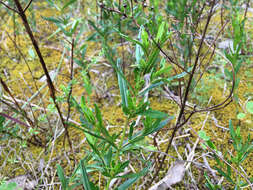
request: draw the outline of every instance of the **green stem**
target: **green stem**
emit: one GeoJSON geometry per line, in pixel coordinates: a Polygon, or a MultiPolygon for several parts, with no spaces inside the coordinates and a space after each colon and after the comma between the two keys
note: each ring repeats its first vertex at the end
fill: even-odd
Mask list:
{"type": "MultiPolygon", "coordinates": [[[[128,117],[124,126],[124,127],[120,140],[119,144],[118,148],[119,147],[116,153],[116,157],[115,158],[116,162],[118,162],[118,164],[116,166],[118,165],[120,161],[119,160],[120,152],[123,146],[122,147],[126,134],[126,130],[129,124],[129,117],[128,117]]],[[[114,177],[114,174],[111,173],[111,176],[106,185],[106,190],[109,190],[110,183],[114,177]]],[[[112,172],[114,172],[113,170],[112,172]]]]}
{"type": "Polygon", "coordinates": [[[118,162],[119,159],[120,151],[122,148],[123,142],[126,134],[126,130],[129,124],[129,116],[126,120],[124,127],[122,136],[121,137],[118,150],[116,155],[116,159],[118,162]]]}
{"type": "Polygon", "coordinates": [[[107,185],[106,186],[106,190],[109,190],[109,186],[111,181],[113,178],[109,177],[111,178],[109,179],[107,185]]]}
{"type": "MultiPolygon", "coordinates": [[[[116,166],[120,163],[119,159],[121,148],[122,150],[124,140],[126,135],[126,130],[129,124],[130,117],[129,116],[126,120],[123,130],[120,141],[117,152],[116,153],[115,161],[118,163],[116,166]]],[[[114,174],[111,173],[111,176],[108,181],[106,185],[106,190],[109,190],[109,186],[112,179],[114,178],[114,174]]],[[[113,170],[112,172],[114,172],[113,170]]]]}

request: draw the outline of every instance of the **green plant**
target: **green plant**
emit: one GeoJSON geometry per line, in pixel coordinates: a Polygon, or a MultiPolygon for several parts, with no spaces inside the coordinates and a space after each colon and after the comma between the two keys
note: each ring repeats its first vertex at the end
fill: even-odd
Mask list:
{"type": "Polygon", "coordinates": [[[0,190],[21,190],[21,188],[17,188],[17,184],[14,182],[10,182],[12,183],[5,184],[5,183],[0,185],[0,190]]]}
{"type": "Polygon", "coordinates": [[[253,114],[253,101],[248,101],[250,102],[247,102],[246,106],[246,110],[250,113],[253,114]]]}
{"type": "MultiPolygon", "coordinates": [[[[232,124],[231,119],[229,122],[229,130],[233,145],[233,149],[231,151],[227,151],[224,155],[220,152],[204,131],[199,131],[198,133],[199,137],[205,142],[201,145],[206,149],[207,148],[213,153],[213,158],[215,159],[217,166],[214,166],[218,173],[226,179],[231,185],[232,188],[235,189],[245,188],[253,182],[253,178],[248,178],[248,176],[245,176],[244,170],[241,163],[245,162],[248,156],[253,150],[253,139],[248,134],[248,136],[245,142],[241,135],[239,126],[235,129],[232,124]]],[[[223,185],[213,184],[206,173],[205,174],[206,182],[207,180],[206,186],[210,189],[221,189],[223,185]]]]}
{"type": "MultiPolygon", "coordinates": [[[[54,81],[55,76],[51,76],[36,37],[36,20],[30,20],[26,11],[31,11],[29,15],[34,18],[35,12],[30,5],[35,2],[27,1],[25,8],[19,0],[11,1],[7,4],[0,0],[1,5],[5,6],[15,21],[18,14],[21,19],[24,27],[31,41],[33,46],[28,48],[28,60],[32,62],[39,62],[45,75],[50,98],[40,97],[41,102],[47,102],[43,106],[44,112],[38,116],[19,104],[6,82],[0,77],[4,91],[14,103],[16,112],[13,116],[0,112],[0,130],[2,134],[18,138],[23,141],[26,148],[26,142],[43,146],[46,152],[51,151],[51,158],[55,141],[58,135],[58,122],[51,124],[49,119],[59,118],[64,129],[64,141],[68,139],[68,146],[63,143],[65,153],[70,149],[70,156],[76,156],[72,143],[76,143],[70,132],[73,128],[78,129],[79,133],[85,137],[85,144],[80,147],[84,152],[80,161],[71,174],[63,171],[66,169],[57,164],[57,173],[63,189],[74,189],[81,185],[86,189],[117,189],[121,190],[131,188],[141,178],[151,178],[145,188],[149,187],[156,178],[160,177],[159,172],[166,172],[165,162],[176,138],[177,133],[181,132],[195,114],[205,112],[216,111],[224,108],[234,100],[240,102],[237,89],[240,82],[240,69],[243,65],[243,57],[240,53],[245,44],[246,38],[244,30],[247,15],[241,16],[240,1],[230,0],[231,1],[178,0],[164,1],[150,0],[148,5],[145,1],[117,0],[96,1],[96,9],[87,20],[83,16],[82,1],[72,0],[56,1],[50,0],[46,1],[53,11],[57,12],[56,16],[43,16],[43,20],[55,25],[56,29],[46,39],[58,43],[62,48],[61,59],[55,75],[61,74],[60,67],[64,59],[68,63],[69,71],[67,81],[54,81]],[[116,130],[110,129],[102,112],[100,102],[94,101],[93,92],[100,85],[91,73],[91,66],[106,65],[117,81],[116,85],[119,90],[120,104],[123,113],[119,119],[125,122],[122,127],[117,126],[116,130]],[[157,111],[151,105],[151,96],[156,96],[157,91],[166,94],[177,106],[177,110],[157,111]],[[227,51],[217,53],[215,43],[222,34],[231,38],[234,45],[227,51]],[[225,90],[226,98],[217,102],[211,102],[212,82],[219,84],[218,88],[226,86],[225,90]],[[160,146],[156,142],[164,128],[169,130],[165,146],[160,146]],[[212,23],[217,12],[221,14],[219,31],[213,31],[212,23]],[[95,50],[99,49],[99,54],[86,55],[90,48],[90,42],[96,43],[95,50]],[[32,138],[36,139],[43,135],[50,139],[45,141],[39,139],[37,144],[28,139],[32,138]],[[74,88],[82,86],[82,94],[77,97],[74,93],[74,88]],[[19,125],[5,130],[10,120],[19,125]],[[158,153],[151,158],[147,155],[153,151],[158,153]],[[99,174],[99,185],[95,182],[99,174]],[[224,16],[223,8],[229,14],[224,16]],[[72,120],[79,117],[79,123],[72,120]],[[23,128],[25,132],[18,137],[23,128]],[[221,67],[223,72],[215,69],[221,67]],[[75,74],[79,74],[79,78],[75,78],[75,74]],[[212,37],[211,42],[206,39],[212,37]],[[153,171],[149,169],[154,165],[153,171]],[[75,69],[75,64],[80,67],[75,69]],[[9,120],[5,123],[4,118],[9,120]],[[174,117],[175,121],[171,122],[174,117]]],[[[240,135],[240,129],[234,129],[230,123],[230,132],[236,154],[230,153],[231,157],[222,158],[214,143],[202,130],[198,134],[205,142],[203,147],[211,149],[218,164],[217,171],[231,183],[239,187],[246,186],[240,181],[250,184],[246,177],[241,178],[239,174],[234,181],[231,164],[240,168],[243,161],[251,151],[250,136],[245,143],[240,135]]],[[[213,180],[205,173],[208,189],[218,189],[223,186],[219,184],[213,184],[213,180]]],[[[246,110],[252,114],[252,100],[246,103],[246,110]]],[[[13,40],[15,47],[21,56],[25,59],[18,47],[17,43],[13,40]]],[[[32,98],[28,98],[25,104],[31,106],[32,98]]],[[[8,108],[12,108],[1,96],[1,101],[5,103],[8,108]]],[[[40,92],[34,77],[33,79],[37,90],[36,94],[40,92]]],[[[246,116],[241,113],[237,115],[240,120],[246,116]]],[[[104,68],[96,72],[100,74],[104,72],[104,68]]]]}
{"type": "Polygon", "coordinates": [[[92,151],[87,151],[87,155],[84,163],[88,171],[98,171],[105,176],[108,180],[106,183],[106,189],[108,189],[111,181],[115,178],[130,178],[124,183],[117,188],[128,187],[147,172],[150,165],[148,161],[143,160],[143,163],[148,166],[137,173],[132,174],[120,175],[129,164],[129,160],[125,161],[121,161],[120,157],[129,153],[134,154],[138,153],[140,146],[137,146],[137,143],[145,138],[145,136],[149,135],[159,130],[167,124],[172,118],[167,116],[167,114],[158,111],[147,109],[148,104],[143,102],[136,105],[133,98],[130,97],[123,79],[120,75],[118,75],[122,101],[122,108],[126,116],[126,121],[123,129],[118,133],[110,133],[104,125],[101,113],[99,107],[95,104],[94,109],[88,106],[83,96],[80,105],[72,98],[73,104],[81,114],[80,119],[82,123],[82,128],[74,126],[84,132],[92,151]],[[139,115],[146,115],[146,120],[144,123],[144,129],[136,133],[134,129],[135,122],[130,122],[130,120],[139,115]],[[93,164],[88,164],[90,162],[93,164]]]}

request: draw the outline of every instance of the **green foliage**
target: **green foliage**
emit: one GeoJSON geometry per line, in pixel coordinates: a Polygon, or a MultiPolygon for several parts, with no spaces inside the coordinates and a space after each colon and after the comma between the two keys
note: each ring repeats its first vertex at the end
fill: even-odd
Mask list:
{"type": "MultiPolygon", "coordinates": [[[[159,130],[167,124],[172,118],[167,116],[167,114],[158,111],[147,109],[148,104],[143,102],[136,106],[135,98],[130,96],[124,82],[124,78],[118,75],[120,92],[122,99],[122,107],[128,119],[135,117],[139,115],[143,115],[146,117],[145,128],[141,132],[133,133],[134,131],[133,125],[129,125],[127,121],[122,132],[110,134],[110,133],[103,124],[103,120],[101,112],[99,108],[96,104],[94,105],[95,109],[90,108],[87,104],[84,97],[82,97],[80,105],[73,99],[74,105],[81,114],[80,120],[81,120],[83,129],[81,129],[85,134],[92,151],[87,152],[88,155],[85,160],[85,164],[90,161],[94,164],[86,164],[87,172],[94,171],[98,171],[110,180],[106,183],[108,188],[111,180],[119,177],[118,175],[129,165],[130,161],[120,161],[118,157],[132,150],[136,151],[142,147],[135,145],[142,140],[148,135],[153,133],[159,130]],[[118,138],[120,143],[116,143],[118,138]],[[126,133],[129,129],[130,133],[126,133]]],[[[128,187],[147,172],[149,167],[148,165],[145,169],[132,175],[119,176],[129,178],[125,183],[121,184],[118,188],[121,189],[125,189],[128,187]]],[[[63,176],[60,171],[58,176],[63,176]]],[[[86,178],[86,185],[88,184],[86,178]]]]}
{"type": "Polygon", "coordinates": [[[98,190],[98,186],[97,188],[93,183],[89,181],[88,175],[85,168],[83,161],[81,160],[77,168],[76,169],[69,178],[64,175],[64,172],[61,166],[59,165],[57,165],[57,173],[59,178],[62,185],[62,189],[65,190],[69,190],[76,189],[78,186],[83,185],[84,188],[88,190],[98,190]]]}
{"type": "Polygon", "coordinates": [[[5,117],[1,116],[0,117],[0,130],[3,130],[4,123],[5,121],[5,117]]]}
{"type": "MultiPolygon", "coordinates": [[[[233,168],[233,164],[237,169],[242,168],[242,164],[253,150],[253,139],[251,139],[250,134],[248,136],[245,142],[244,142],[240,132],[240,127],[234,128],[232,124],[232,121],[230,119],[229,124],[229,130],[233,145],[233,148],[232,152],[229,152],[230,156],[228,156],[226,152],[223,156],[220,151],[219,152],[214,144],[206,134],[204,131],[199,131],[198,134],[201,139],[206,143],[202,144],[204,148],[209,148],[214,152],[213,156],[217,164],[215,168],[221,176],[222,176],[230,183],[234,186],[234,189],[242,188],[250,184],[237,172],[241,171],[237,171],[233,168]],[[236,176],[236,179],[234,179],[234,176],[236,176]]],[[[220,185],[214,185],[210,180],[206,173],[205,175],[206,181],[206,185],[208,188],[213,190],[222,188],[222,186],[220,185]]]]}
{"type": "Polygon", "coordinates": [[[248,101],[250,102],[247,102],[246,106],[246,110],[250,113],[253,114],[253,101],[248,101]]]}
{"type": "Polygon", "coordinates": [[[0,190],[21,190],[21,188],[17,188],[17,184],[14,182],[10,182],[12,183],[4,184],[0,185],[0,190]]]}
{"type": "Polygon", "coordinates": [[[253,141],[250,136],[250,134],[248,134],[248,136],[245,142],[243,142],[243,139],[240,133],[240,127],[237,127],[236,130],[234,128],[232,124],[232,123],[231,119],[229,123],[230,134],[233,142],[233,146],[235,150],[235,154],[233,155],[231,159],[232,163],[234,163],[238,166],[244,161],[249,154],[249,153],[253,151],[253,141]]]}
{"type": "MultiPolygon", "coordinates": [[[[150,0],[149,5],[145,5],[145,1],[116,1],[112,0],[96,1],[97,11],[92,14],[92,18],[84,18],[82,14],[81,1],[71,0],[46,0],[49,6],[58,13],[53,16],[41,17],[46,21],[50,22],[57,27],[46,40],[57,39],[64,48],[62,59],[66,57],[71,66],[71,75],[68,83],[60,84],[55,97],[51,97],[47,106],[48,113],[43,113],[36,118],[39,124],[45,124],[48,116],[57,114],[61,115],[59,109],[67,115],[67,119],[61,119],[66,131],[65,136],[71,127],[78,129],[86,139],[85,153],[72,173],[67,175],[59,164],[56,167],[58,178],[61,183],[61,188],[65,190],[80,188],[95,190],[103,188],[107,190],[111,188],[118,190],[124,190],[130,188],[139,180],[146,175],[154,162],[149,159],[139,157],[140,152],[145,155],[149,150],[158,150],[158,146],[150,145],[150,137],[155,141],[159,131],[169,124],[173,118],[177,119],[173,128],[167,149],[168,151],[179,128],[183,127],[195,113],[206,112],[221,109],[228,105],[233,98],[238,102],[238,89],[240,82],[240,70],[243,66],[244,57],[240,53],[245,44],[245,26],[246,18],[242,18],[239,1],[231,0],[220,5],[230,13],[225,18],[230,21],[230,30],[221,30],[217,34],[213,34],[209,26],[218,2],[214,1],[209,2],[202,0],[174,0],[168,1],[150,0]],[[93,83],[93,78],[90,74],[90,67],[94,65],[101,65],[101,61],[112,68],[117,79],[120,99],[120,105],[124,115],[119,115],[125,124],[112,131],[107,125],[100,104],[94,101],[93,93],[98,84],[93,83]],[[170,99],[174,100],[178,106],[178,115],[175,111],[171,116],[163,111],[156,110],[151,106],[150,97],[158,91],[168,91],[172,93],[170,99]],[[221,32],[232,38],[233,44],[229,51],[224,51],[220,57],[215,51],[211,52],[207,46],[207,35],[218,35],[213,37],[218,39],[221,32]],[[230,95],[224,102],[210,107],[209,102],[213,88],[212,83],[218,84],[218,88],[226,85],[227,81],[232,82],[230,95]],[[98,59],[95,52],[89,59],[89,42],[94,42],[100,51],[98,59]],[[73,94],[73,88],[81,84],[85,93],[77,97],[73,94]],[[70,112],[80,119],[80,126],[69,121],[70,112]],[[99,187],[95,183],[94,177],[99,175],[102,182],[99,187]],[[120,179],[121,183],[110,187],[114,179],[120,179]],[[141,167],[136,166],[136,162],[128,157],[136,157],[141,167]],[[210,69],[210,67],[222,68],[222,72],[210,69]],[[81,82],[74,75],[76,71],[80,74],[81,82]],[[137,167],[130,172],[124,173],[130,167],[137,167]],[[187,102],[194,102],[197,106],[189,106],[187,102]],[[80,68],[74,69],[73,64],[77,64],[80,68]],[[131,52],[126,51],[127,47],[131,52]]],[[[237,189],[251,184],[240,175],[235,174],[235,166],[238,170],[252,151],[253,147],[250,135],[245,139],[241,136],[241,127],[234,128],[230,120],[229,130],[233,146],[233,150],[222,155],[217,146],[215,141],[208,136],[205,131],[199,131],[198,135],[203,140],[202,148],[211,150],[212,155],[216,162],[216,171],[237,189]]],[[[17,136],[21,128],[18,124],[7,130],[4,116],[0,116],[0,132],[9,135],[17,136]]],[[[204,173],[207,189],[222,189],[224,184],[215,184],[208,174],[204,173]]],[[[35,32],[36,30],[35,13],[31,5],[29,22],[35,32]]],[[[29,61],[38,61],[33,47],[29,47],[27,51],[29,61]]],[[[28,137],[38,137],[39,133],[36,127],[28,129],[28,137]]],[[[253,101],[248,101],[245,106],[248,114],[253,114],[253,101]]],[[[18,25],[16,14],[7,9],[13,20],[13,25],[18,25]]],[[[236,117],[241,121],[247,117],[246,113],[239,112],[236,117]]],[[[19,110],[18,114],[25,118],[26,114],[19,110]]],[[[15,7],[14,1],[8,1],[10,6],[15,7]]],[[[15,188],[13,184],[6,189],[15,188]]],[[[210,46],[215,46],[215,41],[210,46]]],[[[26,102],[30,103],[32,98],[26,102]]],[[[10,118],[18,123],[16,119],[10,118]]]]}

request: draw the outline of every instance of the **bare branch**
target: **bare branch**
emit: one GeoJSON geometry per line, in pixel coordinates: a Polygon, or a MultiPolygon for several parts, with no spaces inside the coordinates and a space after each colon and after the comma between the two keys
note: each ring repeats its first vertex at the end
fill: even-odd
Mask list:
{"type": "Polygon", "coordinates": [[[24,11],[22,12],[24,12],[28,9],[31,4],[33,0],[30,0],[29,2],[24,9],[24,11]]]}
{"type": "Polygon", "coordinates": [[[4,5],[5,7],[19,14],[19,12],[15,9],[11,7],[2,1],[0,1],[0,4],[4,5]]]}

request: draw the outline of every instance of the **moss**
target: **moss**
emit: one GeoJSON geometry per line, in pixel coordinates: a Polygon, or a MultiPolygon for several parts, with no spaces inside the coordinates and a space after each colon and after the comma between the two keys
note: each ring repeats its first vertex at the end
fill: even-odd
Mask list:
{"type": "MultiPolygon", "coordinates": [[[[24,92],[27,97],[32,95],[29,90],[32,89],[35,93],[35,87],[28,68],[14,46],[12,41],[6,37],[0,47],[5,51],[0,51],[0,57],[1,61],[0,68],[1,71],[6,70],[10,74],[5,79],[15,95],[23,98],[24,92]],[[20,73],[22,74],[27,84],[20,77],[20,73]]],[[[97,95],[94,92],[91,96],[92,102],[97,102],[101,108],[101,111],[104,118],[104,123],[115,127],[110,129],[110,132],[120,132],[126,118],[122,111],[121,107],[117,105],[120,100],[116,76],[112,74],[105,83],[97,74],[90,73],[92,82],[95,89],[98,85],[104,87],[103,90],[114,89],[109,92],[117,95],[113,103],[103,97],[103,92],[97,95]],[[102,98],[98,101],[100,94],[102,98]]],[[[62,53],[57,47],[60,42],[54,38],[49,42],[46,37],[57,27],[42,19],[41,16],[51,16],[56,13],[47,9],[44,10],[36,13],[37,27],[38,27],[34,34],[40,43],[41,50],[48,68],[50,70],[56,69],[62,53]]],[[[209,106],[218,104],[224,100],[228,93],[223,94],[223,86],[224,82],[214,74],[204,74],[202,83],[195,88],[200,89],[196,94],[202,98],[190,97],[194,101],[199,102],[206,106],[210,97],[212,97],[209,106]],[[203,88],[207,86],[212,88],[203,88]]],[[[230,138],[229,132],[221,129],[217,127],[212,119],[208,116],[204,129],[214,142],[218,148],[224,153],[228,150],[232,150],[232,144],[229,142],[230,138]]],[[[40,78],[44,73],[37,58],[32,59],[28,56],[28,52],[32,45],[27,36],[20,34],[16,36],[16,41],[21,50],[26,57],[33,74],[36,79],[40,78]]],[[[212,112],[218,120],[219,124],[227,128],[229,119],[236,118],[237,113],[244,111],[234,102],[223,109],[212,112]]],[[[174,103],[160,97],[156,97],[151,94],[150,103],[150,107],[155,110],[159,110],[174,116],[178,114],[179,107],[174,103]]],[[[51,157],[58,159],[51,165],[55,167],[55,163],[60,163],[68,176],[73,170],[73,161],[69,164],[63,153],[63,146],[64,134],[55,143],[55,148],[51,157]]],[[[245,74],[247,70],[253,73],[253,68],[245,68],[240,71],[241,81],[237,91],[240,101],[245,102],[248,98],[247,93],[253,92],[253,85],[248,82],[251,78],[245,74]]],[[[102,66],[103,59],[99,55],[100,44],[96,42],[88,42],[88,47],[86,55],[87,59],[91,57],[98,59],[97,65],[92,66],[101,73],[110,70],[106,67],[102,66]]],[[[240,121],[233,119],[234,126],[240,125],[243,138],[246,138],[252,125],[252,115],[247,114],[245,119],[240,121]]],[[[47,151],[39,147],[31,146],[27,148],[27,152],[31,153],[35,160],[40,156],[47,162],[50,158],[50,153],[45,153],[52,147],[50,142],[47,151]]],[[[191,128],[198,132],[206,118],[206,113],[197,113],[192,118],[189,124],[183,128],[191,128]]],[[[12,176],[14,176],[26,173],[25,169],[20,167],[21,163],[8,162],[1,173],[7,176],[11,170],[16,169],[12,176]]],[[[69,77],[68,63],[64,63],[55,83],[57,87],[61,84],[67,85],[69,81],[69,77]]],[[[69,130],[72,142],[76,145],[86,137],[82,132],[70,126],[69,130]]],[[[79,98],[83,95],[86,95],[82,82],[73,87],[73,95],[79,98]]],[[[167,130],[175,125],[176,117],[172,122],[167,125],[160,133],[165,139],[169,139],[171,135],[171,130],[167,130]]],[[[85,154],[85,150],[89,149],[87,144],[83,144],[75,153],[75,157],[78,161],[83,158],[85,154]]],[[[251,153],[248,157],[248,162],[244,162],[244,166],[251,176],[253,170],[250,164],[253,158],[251,153]]],[[[13,25],[10,20],[8,24],[0,27],[2,31],[7,30],[12,34],[13,32],[13,25]]],[[[186,140],[183,138],[175,141],[179,144],[178,151],[182,156],[186,150],[180,145],[186,140]]],[[[188,139],[194,142],[198,138],[192,131],[188,139]]],[[[160,145],[160,150],[165,152],[168,141],[160,145]]],[[[210,22],[215,23],[219,22],[220,17],[217,14],[210,22]]],[[[178,153],[171,147],[169,154],[176,157],[178,153]]],[[[121,53],[127,49],[127,46],[118,47],[118,52],[121,53]]],[[[81,81],[81,76],[77,69],[74,77],[81,81]]],[[[171,159],[164,164],[166,168],[175,160],[171,159]]],[[[134,86],[134,81],[129,70],[130,83],[134,86]]],[[[146,137],[145,142],[153,143],[153,139],[146,137]]],[[[216,165],[215,161],[211,159],[210,163],[211,167],[216,165]]],[[[73,119],[78,120],[79,114],[74,114],[73,119]]],[[[159,174],[161,177],[165,175],[166,169],[159,174]]],[[[99,179],[98,173],[95,173],[94,178],[99,179]]],[[[15,146],[17,153],[19,153],[19,146],[15,146]]],[[[67,109],[65,104],[62,104],[62,109],[67,109]]],[[[58,96],[62,93],[58,87],[58,96]]],[[[49,94],[45,98],[46,104],[48,99],[49,94]]],[[[86,5],[83,10],[90,9],[86,5]]],[[[84,33],[85,37],[92,33],[84,33]]],[[[38,87],[43,86],[38,81],[38,87]]],[[[66,141],[66,149],[69,150],[68,145],[66,141]]],[[[46,6],[45,2],[39,6],[46,6]]],[[[138,165],[134,163],[136,168],[138,169],[138,165]]],[[[42,93],[46,93],[46,88],[42,93]]],[[[197,169],[192,172],[197,173],[197,169]]],[[[47,133],[42,138],[48,135],[47,133]]],[[[14,154],[9,156],[14,157],[14,154]]],[[[54,125],[58,123],[53,122],[54,125]]],[[[39,112],[34,115],[40,114],[39,112]]]]}

